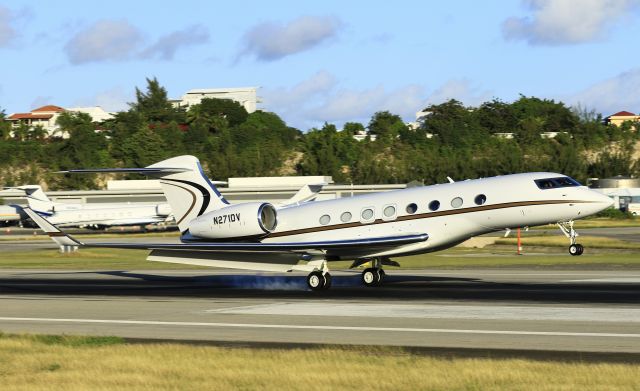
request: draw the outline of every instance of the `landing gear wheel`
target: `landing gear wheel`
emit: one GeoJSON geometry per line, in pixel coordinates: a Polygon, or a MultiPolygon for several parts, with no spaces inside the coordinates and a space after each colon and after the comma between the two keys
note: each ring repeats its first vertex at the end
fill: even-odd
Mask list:
{"type": "Polygon", "coordinates": [[[328,273],[323,273],[319,271],[314,271],[309,274],[307,278],[307,284],[310,289],[315,291],[320,290],[324,290],[328,289],[331,285],[331,275],[328,273]]]}
{"type": "Polygon", "coordinates": [[[365,286],[375,286],[379,284],[381,279],[381,275],[376,268],[366,268],[362,273],[362,281],[365,286]]]}
{"type": "Polygon", "coordinates": [[[569,248],[569,253],[573,256],[578,256],[582,254],[584,250],[584,247],[580,244],[572,244],[569,248]]]}
{"type": "Polygon", "coordinates": [[[307,284],[310,289],[316,291],[314,290],[319,290],[323,289],[326,280],[325,279],[322,273],[318,271],[314,271],[309,274],[307,278],[307,284]]]}
{"type": "Polygon", "coordinates": [[[325,273],[323,277],[324,277],[324,282],[322,290],[323,289],[328,289],[331,287],[332,279],[331,275],[329,273],[325,273]]]}
{"type": "Polygon", "coordinates": [[[380,267],[377,271],[379,276],[379,280],[378,284],[382,284],[383,283],[386,276],[386,275],[385,271],[381,268],[380,267]]]}

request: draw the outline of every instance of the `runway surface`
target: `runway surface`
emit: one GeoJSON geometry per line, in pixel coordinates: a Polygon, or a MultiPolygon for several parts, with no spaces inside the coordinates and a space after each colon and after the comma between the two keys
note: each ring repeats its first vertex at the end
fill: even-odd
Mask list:
{"type": "Polygon", "coordinates": [[[188,271],[107,271],[103,272],[28,270],[0,270],[0,330],[4,332],[29,332],[54,334],[115,335],[130,338],[248,343],[295,344],[349,344],[406,346],[417,348],[576,352],[625,353],[640,356],[640,271],[574,271],[502,269],[488,270],[388,271],[388,284],[375,288],[361,287],[358,272],[334,272],[333,287],[324,293],[306,290],[305,275],[264,275],[222,270],[188,271]]]}

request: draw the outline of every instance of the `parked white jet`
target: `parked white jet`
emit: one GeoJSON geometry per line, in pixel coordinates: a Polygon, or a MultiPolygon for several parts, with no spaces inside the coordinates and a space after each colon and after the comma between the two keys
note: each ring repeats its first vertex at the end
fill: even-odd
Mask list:
{"type": "Polygon", "coordinates": [[[64,203],[57,203],[50,200],[39,185],[28,185],[11,188],[21,190],[25,192],[28,203],[30,209],[47,218],[52,224],[65,227],[80,227],[101,228],[109,226],[141,225],[154,224],[171,220],[171,209],[169,204],[110,203],[98,204],[64,203]]]}
{"type": "Polygon", "coordinates": [[[22,217],[22,208],[16,205],[0,205],[0,225],[16,224],[20,222],[22,217]]]}
{"type": "MultiPolygon", "coordinates": [[[[154,261],[268,271],[308,271],[307,283],[311,289],[326,289],[332,284],[327,262],[342,259],[354,259],[353,267],[369,262],[373,265],[362,272],[362,281],[366,286],[378,285],[384,277],[383,264],[395,264],[389,257],[424,253],[446,249],[474,236],[503,229],[557,223],[569,237],[571,255],[580,255],[584,248],[576,242],[577,234],[573,228],[573,221],[599,212],[613,204],[611,199],[587,188],[567,176],[555,173],[525,173],[406,189],[331,200],[310,202],[278,208],[264,201],[230,205],[204,174],[196,157],[181,155],[141,169],[121,169],[116,171],[141,173],[159,178],[182,234],[182,244],[82,243],[65,234],[37,214],[27,209],[28,214],[61,246],[80,246],[147,249],[151,250],[148,259],[154,261]]],[[[101,172],[114,170],[90,169],[70,172],[101,172]]]]}

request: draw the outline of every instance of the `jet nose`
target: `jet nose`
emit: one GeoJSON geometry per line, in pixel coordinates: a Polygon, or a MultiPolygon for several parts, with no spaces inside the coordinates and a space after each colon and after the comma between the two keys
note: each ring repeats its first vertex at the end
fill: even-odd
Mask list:
{"type": "Polygon", "coordinates": [[[610,197],[604,194],[595,191],[591,191],[594,197],[594,201],[600,206],[600,210],[603,210],[608,208],[614,205],[614,200],[610,197]]]}

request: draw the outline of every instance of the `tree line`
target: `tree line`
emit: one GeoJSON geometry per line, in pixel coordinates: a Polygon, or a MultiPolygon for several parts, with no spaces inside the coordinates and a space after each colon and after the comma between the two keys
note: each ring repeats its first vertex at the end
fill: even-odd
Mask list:
{"type": "Polygon", "coordinates": [[[53,171],[84,167],[142,167],[172,156],[187,154],[198,156],[210,177],[218,179],[241,176],[304,175],[331,175],[336,182],[361,184],[422,182],[428,184],[443,182],[449,176],[459,179],[474,178],[528,171],[547,171],[564,173],[584,182],[588,177],[635,176],[640,175],[640,162],[634,158],[640,135],[637,123],[626,123],[621,126],[607,126],[599,114],[580,108],[569,108],[563,102],[523,96],[511,104],[495,99],[472,108],[454,100],[427,107],[423,119],[416,128],[407,126],[398,115],[385,111],[375,113],[367,124],[348,122],[339,130],[331,123],[303,132],[287,125],[277,114],[259,110],[250,114],[235,101],[207,98],[187,108],[173,107],[165,90],[155,78],[148,79],[145,90],[136,88],[136,101],[129,104],[129,109],[118,113],[110,120],[97,124],[87,114],[64,112],[57,118],[58,132],[48,137],[42,128],[22,126],[14,129],[4,118],[4,111],[0,112],[0,181],[5,186],[44,183],[51,189],[90,189],[103,187],[106,179],[124,177],[111,175],[60,175],[53,171]],[[542,132],[559,132],[555,138],[540,138],[542,132]],[[364,133],[370,135],[363,141],[358,141],[352,136],[364,133]],[[513,133],[513,138],[497,137],[497,133],[513,133]]]}

